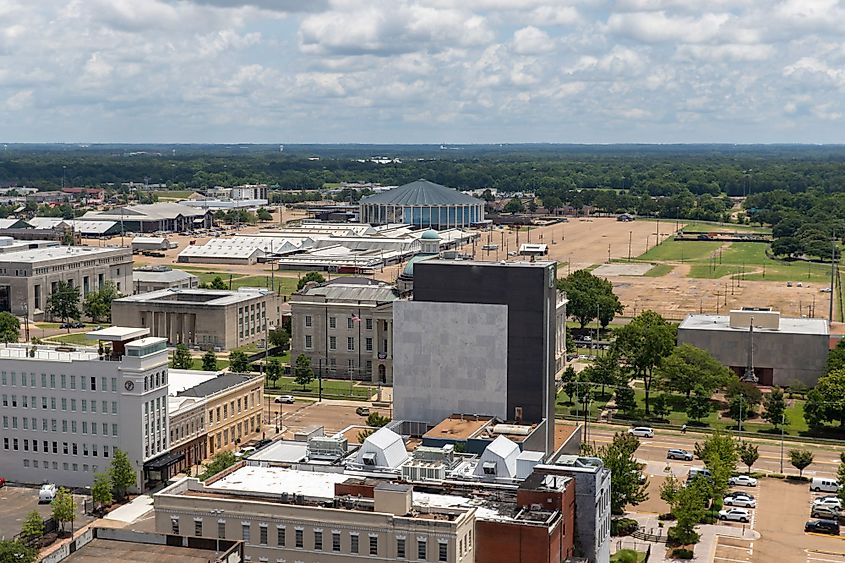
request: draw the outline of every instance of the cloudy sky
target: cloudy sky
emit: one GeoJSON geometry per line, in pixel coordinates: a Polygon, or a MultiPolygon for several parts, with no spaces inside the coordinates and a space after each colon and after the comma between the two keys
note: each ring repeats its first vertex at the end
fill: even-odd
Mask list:
{"type": "Polygon", "coordinates": [[[296,142],[435,143],[557,142],[583,143],[770,142],[845,143],[845,0],[51,0],[0,0],[0,142],[296,142]]]}

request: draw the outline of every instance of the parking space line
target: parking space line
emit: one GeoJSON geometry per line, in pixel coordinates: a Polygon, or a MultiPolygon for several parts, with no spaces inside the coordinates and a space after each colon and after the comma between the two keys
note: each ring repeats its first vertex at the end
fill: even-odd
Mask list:
{"type": "Polygon", "coordinates": [[[730,561],[728,562],[741,563],[748,563],[749,561],[750,560],[744,559],[742,560],[729,558],[718,556],[714,556],[713,560],[730,561]]]}
{"type": "Polygon", "coordinates": [[[818,561],[826,563],[843,563],[845,560],[841,559],[837,559],[837,560],[821,558],[812,557],[808,555],[807,557],[807,561],[818,561]]]}
{"type": "Polygon", "coordinates": [[[736,549],[744,550],[750,553],[751,549],[749,547],[730,545],[732,544],[724,544],[720,542],[717,547],[726,547],[736,549]]]}

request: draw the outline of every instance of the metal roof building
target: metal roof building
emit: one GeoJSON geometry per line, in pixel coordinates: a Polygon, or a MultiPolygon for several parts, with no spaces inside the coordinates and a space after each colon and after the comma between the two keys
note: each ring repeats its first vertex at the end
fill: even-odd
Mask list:
{"type": "Polygon", "coordinates": [[[464,227],[479,223],[484,220],[484,201],[464,194],[454,189],[434,183],[424,179],[420,179],[385,192],[363,198],[360,203],[360,216],[363,223],[377,224],[398,223],[407,223],[421,228],[425,227],[443,229],[454,227],[464,227]]]}

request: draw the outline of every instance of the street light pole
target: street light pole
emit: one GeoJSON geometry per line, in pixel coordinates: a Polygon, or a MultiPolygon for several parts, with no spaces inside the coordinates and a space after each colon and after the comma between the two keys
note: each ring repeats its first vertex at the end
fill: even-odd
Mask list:
{"type": "Polygon", "coordinates": [[[784,431],[785,417],[785,413],[782,413],[781,422],[781,436],[780,459],[780,472],[783,476],[784,468],[784,431]]]}

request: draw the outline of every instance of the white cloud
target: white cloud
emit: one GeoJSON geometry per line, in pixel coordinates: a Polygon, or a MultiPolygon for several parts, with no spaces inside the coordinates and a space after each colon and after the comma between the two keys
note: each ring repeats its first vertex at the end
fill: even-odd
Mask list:
{"type": "Polygon", "coordinates": [[[512,43],[514,52],[523,55],[533,55],[551,52],[555,49],[554,41],[547,33],[533,26],[530,26],[519,29],[514,33],[512,43]]]}
{"type": "Polygon", "coordinates": [[[672,16],[661,10],[654,12],[636,12],[612,14],[608,20],[608,29],[613,33],[647,43],[678,41],[688,43],[700,43],[707,42],[717,37],[723,26],[729,21],[730,15],[723,13],[705,14],[699,17],[679,16],[672,16]]]}

